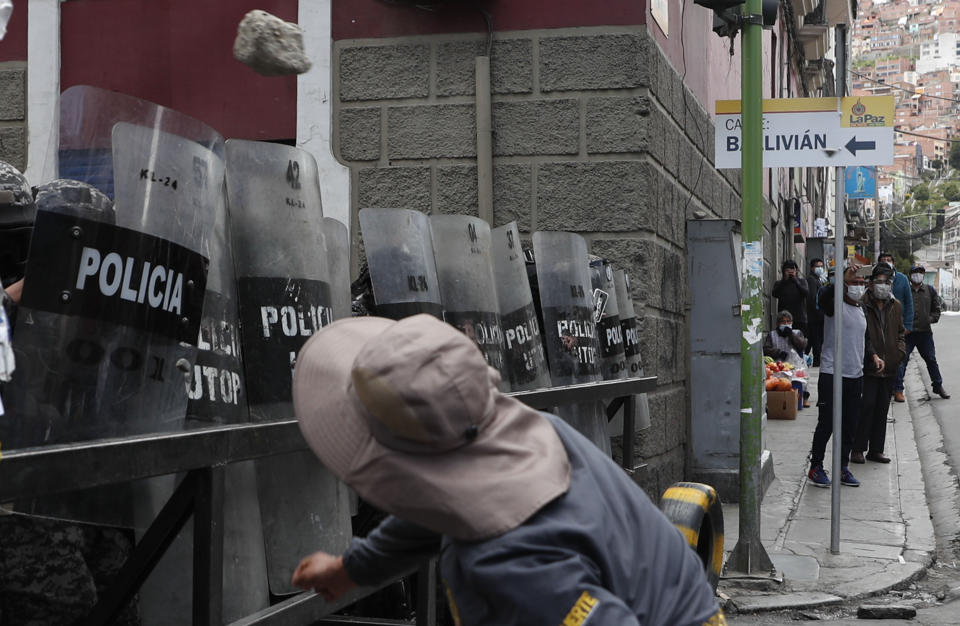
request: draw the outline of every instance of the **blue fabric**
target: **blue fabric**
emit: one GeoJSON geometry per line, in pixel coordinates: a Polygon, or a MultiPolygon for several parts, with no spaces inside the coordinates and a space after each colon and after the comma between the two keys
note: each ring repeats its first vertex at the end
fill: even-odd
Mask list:
{"type": "Polygon", "coordinates": [[[909,280],[904,274],[896,271],[893,286],[893,293],[895,298],[900,301],[903,306],[903,316],[904,326],[907,331],[911,331],[913,327],[914,309],[912,291],[910,287],[909,280]]]}
{"type": "MultiPolygon", "coordinates": [[[[569,616],[584,617],[583,623],[609,625],[665,624],[699,626],[717,614],[720,608],[706,579],[702,563],[681,534],[622,469],[584,437],[554,415],[545,415],[555,428],[566,449],[572,467],[570,490],[544,507],[522,525],[495,538],[471,543],[442,538],[441,571],[463,625],[558,625],[569,616]]],[[[345,566],[356,583],[369,584],[379,582],[415,564],[415,555],[427,556],[439,546],[429,533],[390,517],[365,539],[355,539],[344,557],[345,566]],[[404,533],[410,533],[410,541],[403,540],[404,533]]]]}
{"type": "Polygon", "coordinates": [[[906,335],[906,358],[901,365],[894,390],[903,392],[903,378],[908,361],[915,347],[927,366],[933,387],[942,385],[942,376],[936,358],[934,341],[932,332],[924,332],[916,331],[906,335]]]}
{"type": "MultiPolygon", "coordinates": [[[[841,433],[841,467],[847,467],[859,423],[863,386],[863,377],[853,378],[843,377],[842,382],[841,433]]],[[[822,466],[825,454],[826,446],[833,432],[833,389],[834,375],[821,372],[818,381],[818,421],[814,434],[811,455],[811,467],[822,466]]]]}

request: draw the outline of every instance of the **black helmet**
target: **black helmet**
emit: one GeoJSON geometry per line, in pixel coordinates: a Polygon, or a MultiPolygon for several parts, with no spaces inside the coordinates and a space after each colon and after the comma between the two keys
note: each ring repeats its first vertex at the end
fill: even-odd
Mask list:
{"type": "Polygon", "coordinates": [[[23,277],[26,260],[36,212],[36,208],[29,184],[21,172],[8,163],[0,161],[0,279],[5,287],[23,277]]]}

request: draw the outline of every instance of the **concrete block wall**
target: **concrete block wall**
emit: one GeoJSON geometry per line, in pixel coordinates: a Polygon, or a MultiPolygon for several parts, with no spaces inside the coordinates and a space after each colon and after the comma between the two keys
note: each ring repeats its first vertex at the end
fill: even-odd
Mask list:
{"type": "Polygon", "coordinates": [[[8,162],[22,171],[26,165],[26,62],[5,62],[0,64],[0,160],[8,162]]]}
{"type": "MultiPolygon", "coordinates": [[[[710,116],[681,81],[681,77],[641,26],[495,33],[491,53],[494,143],[494,218],[497,225],[516,219],[522,232],[565,229],[583,234],[594,253],[608,258],[632,276],[635,306],[641,322],[645,371],[659,376],[657,392],[650,394],[652,425],[632,442],[648,468],[636,480],[656,499],[671,483],[684,479],[689,424],[686,308],[688,303],[685,244],[686,220],[695,217],[739,217],[739,171],[717,172],[712,164],[714,131],[710,116]]],[[[352,168],[355,207],[405,207],[424,211],[477,214],[474,101],[474,57],[487,47],[481,35],[439,35],[413,38],[338,41],[335,46],[335,151],[352,168]]]]}

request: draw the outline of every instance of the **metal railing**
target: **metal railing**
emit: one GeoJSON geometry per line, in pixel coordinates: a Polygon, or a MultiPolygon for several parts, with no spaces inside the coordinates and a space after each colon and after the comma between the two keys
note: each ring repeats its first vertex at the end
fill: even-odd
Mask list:
{"type": "MultiPolygon", "coordinates": [[[[190,517],[194,517],[193,624],[200,626],[222,625],[223,495],[223,467],[227,464],[308,449],[295,419],[281,421],[218,426],[201,429],[13,450],[0,456],[0,502],[8,502],[171,474],[186,473],[174,492],[136,546],[112,585],[104,592],[84,624],[108,624],[131,599],[190,517]]],[[[575,403],[610,400],[606,413],[610,419],[623,407],[624,442],[633,441],[637,394],[654,390],[657,377],[645,377],[508,393],[533,408],[544,409],[575,403]]],[[[330,604],[314,593],[302,593],[233,623],[232,625],[294,625],[324,623],[383,624],[404,622],[366,618],[327,616],[377,590],[363,587],[330,604]]],[[[435,584],[427,583],[418,599],[417,625],[436,624],[435,584]]],[[[622,465],[629,472],[636,470],[633,445],[624,445],[622,465]]],[[[425,566],[418,571],[430,581],[435,577],[435,567],[425,566]]]]}

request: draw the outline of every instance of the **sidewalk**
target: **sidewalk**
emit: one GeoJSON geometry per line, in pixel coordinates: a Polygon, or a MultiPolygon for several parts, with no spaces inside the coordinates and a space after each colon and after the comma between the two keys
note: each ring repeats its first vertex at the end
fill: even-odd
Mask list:
{"type": "MultiPolygon", "coordinates": [[[[761,540],[777,570],[778,582],[722,578],[718,591],[729,599],[733,611],[745,613],[828,605],[880,593],[920,575],[933,561],[936,545],[925,494],[920,462],[908,403],[891,403],[885,452],[893,461],[888,464],[852,464],[850,469],[861,482],[860,488],[841,486],[840,554],[830,553],[831,490],[812,486],[806,479],[808,456],[817,419],[816,394],[816,370],[812,371],[810,407],[800,411],[796,420],[767,420],[764,446],[772,452],[775,476],[761,504],[761,540]]],[[[726,557],[737,543],[738,505],[723,505],[726,557]]],[[[922,383],[915,368],[908,368],[906,384],[908,393],[922,394],[922,383]]],[[[824,464],[833,479],[831,468],[832,437],[824,464]]]]}

